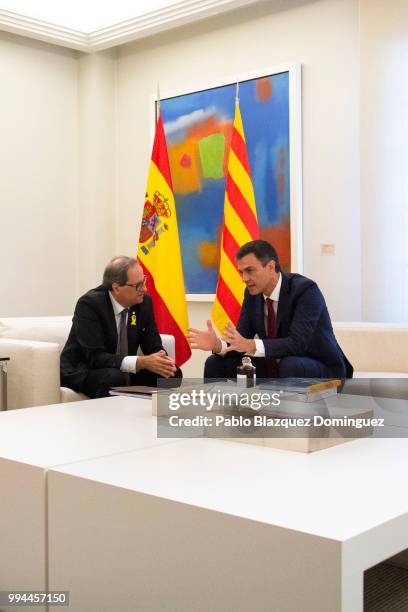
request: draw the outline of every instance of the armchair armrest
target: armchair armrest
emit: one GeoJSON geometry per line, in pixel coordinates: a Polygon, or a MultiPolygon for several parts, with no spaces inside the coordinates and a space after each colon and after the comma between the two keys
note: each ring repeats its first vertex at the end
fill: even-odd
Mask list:
{"type": "MultiPolygon", "coordinates": [[[[160,334],[163,347],[166,351],[169,356],[170,357],[174,358],[175,356],[175,339],[173,335],[165,334],[160,334]]],[[[140,348],[140,346],[138,350],[138,355],[142,355],[143,354],[140,348]]]]}
{"type": "Polygon", "coordinates": [[[175,339],[173,335],[165,334],[161,334],[161,338],[163,346],[163,347],[166,351],[168,353],[169,357],[175,358],[175,339]]]}
{"type": "Polygon", "coordinates": [[[11,357],[7,369],[8,408],[12,409],[51,404],[60,403],[60,364],[59,347],[56,343],[0,338],[0,353],[4,356],[11,357]]]}

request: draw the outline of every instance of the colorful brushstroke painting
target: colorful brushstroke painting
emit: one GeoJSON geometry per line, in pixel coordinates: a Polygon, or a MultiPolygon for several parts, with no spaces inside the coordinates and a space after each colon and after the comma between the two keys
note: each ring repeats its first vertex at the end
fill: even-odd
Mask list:
{"type": "MultiPolygon", "coordinates": [[[[167,141],[176,206],[182,254],[186,294],[211,294],[215,292],[218,274],[220,237],[222,231],[225,182],[231,134],[234,116],[236,85],[232,84],[161,100],[161,109],[167,141]]],[[[277,250],[284,270],[291,269],[290,218],[289,133],[289,72],[280,73],[239,83],[239,97],[260,227],[260,237],[272,243],[277,250]]]]}

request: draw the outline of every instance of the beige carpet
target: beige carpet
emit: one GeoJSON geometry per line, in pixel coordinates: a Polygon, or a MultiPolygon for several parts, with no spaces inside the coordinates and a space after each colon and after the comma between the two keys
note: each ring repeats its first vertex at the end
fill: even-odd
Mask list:
{"type": "Polygon", "coordinates": [[[408,570],[398,567],[382,563],[366,571],[364,579],[364,612],[408,612],[408,570]]]}

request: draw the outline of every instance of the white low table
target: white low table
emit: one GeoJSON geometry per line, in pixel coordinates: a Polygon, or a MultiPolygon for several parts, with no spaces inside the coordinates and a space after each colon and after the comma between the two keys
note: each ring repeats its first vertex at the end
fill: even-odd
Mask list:
{"type": "Polygon", "coordinates": [[[408,547],[408,488],[406,484],[406,466],[408,462],[408,439],[359,439],[313,454],[302,454],[226,441],[195,439],[60,467],[49,471],[49,588],[70,590],[71,605],[76,612],[128,612],[132,610],[167,611],[224,611],[335,612],[361,612],[363,608],[363,571],[408,547]]]}
{"type": "MultiPolygon", "coordinates": [[[[166,439],[156,439],[156,420],[152,418],[150,400],[116,397],[18,410],[0,413],[0,476],[2,500],[0,504],[0,590],[39,590],[47,588],[47,470],[51,467],[92,458],[169,443],[166,439]]],[[[69,499],[67,512],[75,511],[76,499],[69,499]]]]}

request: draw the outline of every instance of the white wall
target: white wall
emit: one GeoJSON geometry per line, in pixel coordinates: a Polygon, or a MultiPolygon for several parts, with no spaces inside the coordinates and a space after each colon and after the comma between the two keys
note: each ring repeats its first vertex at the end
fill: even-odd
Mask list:
{"type": "Polygon", "coordinates": [[[115,97],[116,75],[116,49],[93,55],[87,55],[0,32],[0,78],[1,86],[0,107],[1,134],[0,145],[0,204],[1,210],[0,233],[0,255],[2,263],[2,282],[0,288],[0,316],[72,314],[78,295],[100,283],[104,265],[116,252],[116,120],[115,97]]]}
{"type": "MultiPolygon", "coordinates": [[[[359,163],[358,18],[357,0],[326,0],[319,2],[285,2],[286,10],[273,12],[273,2],[209,20],[194,26],[121,47],[118,58],[118,203],[121,222],[118,228],[119,251],[135,252],[143,205],[151,134],[151,97],[156,91],[158,81],[162,91],[204,84],[223,77],[231,79],[238,73],[266,68],[289,62],[300,62],[303,66],[303,160],[304,272],[318,282],[325,295],[333,318],[355,320],[361,316],[361,290],[359,200],[359,163]],[[320,256],[320,243],[335,243],[335,256],[320,256]]],[[[201,326],[209,313],[210,305],[189,303],[190,324],[201,326]]],[[[197,370],[205,355],[196,354],[186,372],[197,370]]]]}
{"type": "Polygon", "coordinates": [[[71,310],[73,297],[77,288],[78,253],[76,247],[77,222],[76,213],[77,189],[77,61],[75,52],[0,32],[0,215],[0,250],[1,272],[0,295],[0,316],[14,315],[65,314],[71,310]]]}
{"type": "Polygon", "coordinates": [[[116,97],[115,93],[116,83],[116,49],[92,55],[79,55],[78,63],[79,107],[79,123],[78,127],[79,137],[78,160],[79,186],[77,248],[80,263],[77,296],[100,284],[103,270],[107,262],[115,255],[116,247],[116,97]]]}
{"type": "Polygon", "coordinates": [[[380,0],[360,0],[361,85],[361,202],[363,273],[363,319],[376,321],[408,321],[408,2],[404,0],[394,0],[387,2],[380,0]]]}

